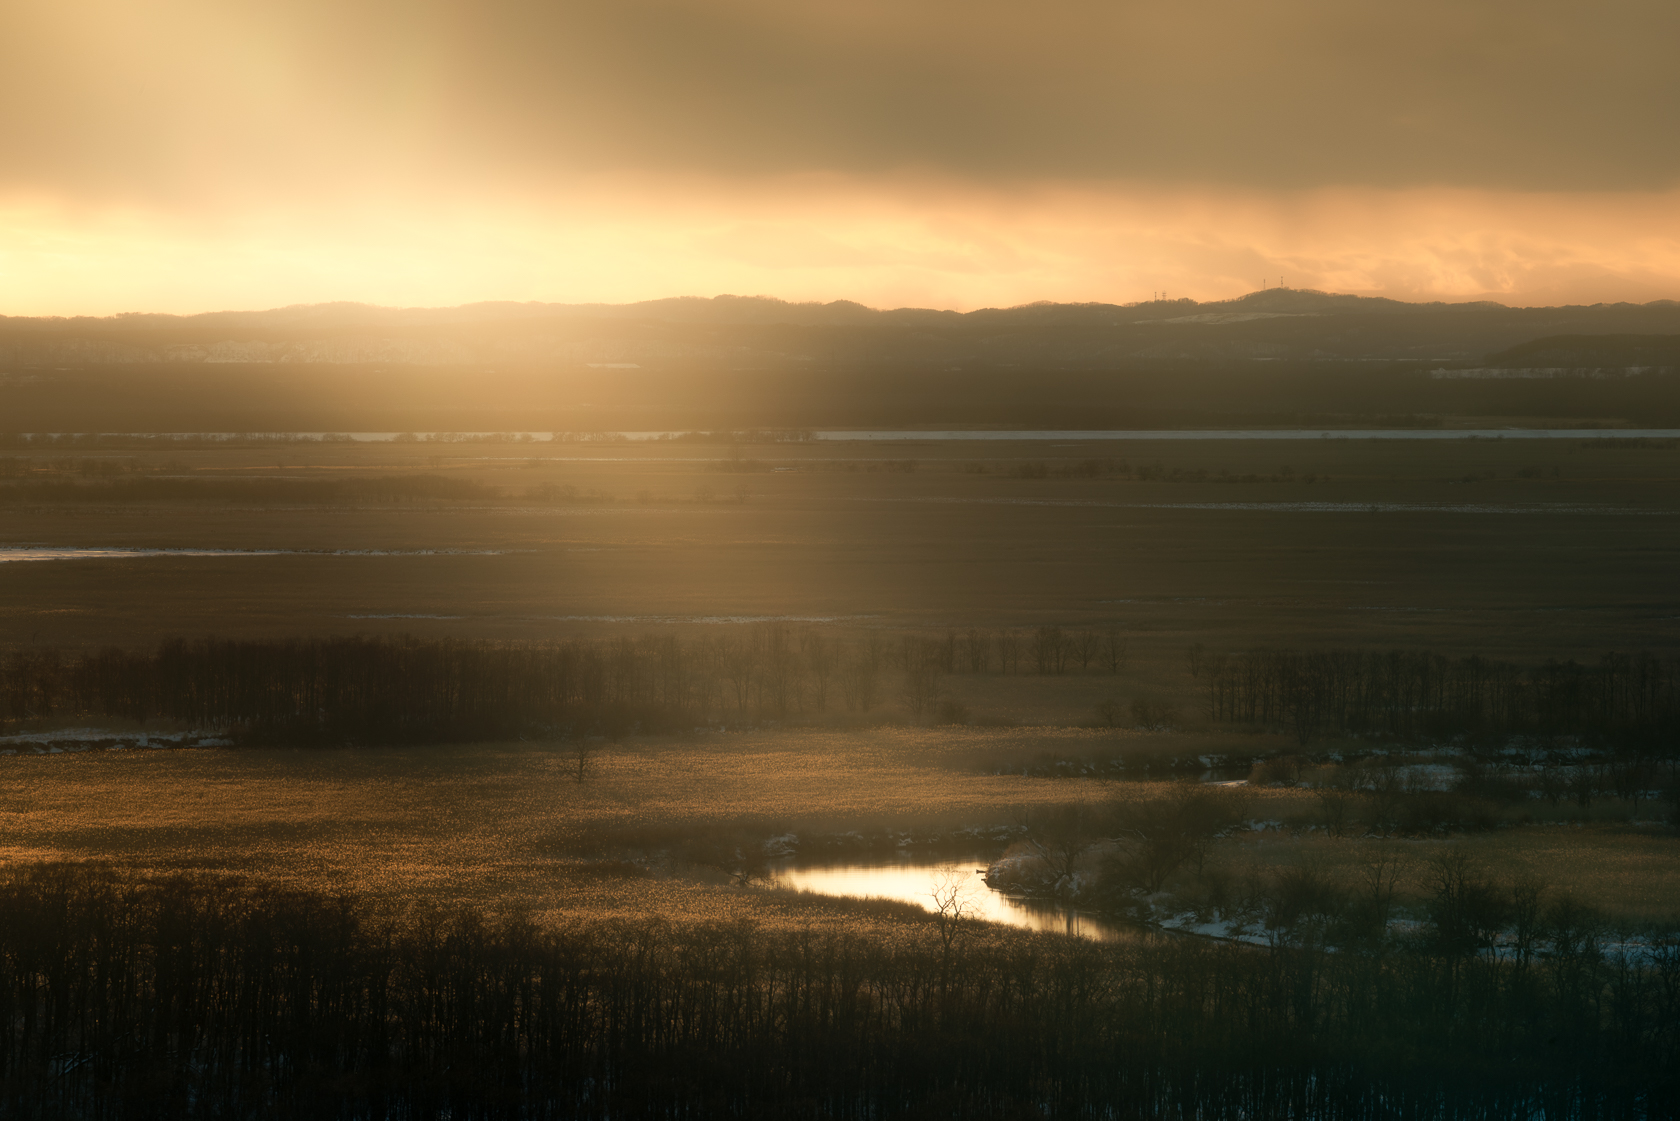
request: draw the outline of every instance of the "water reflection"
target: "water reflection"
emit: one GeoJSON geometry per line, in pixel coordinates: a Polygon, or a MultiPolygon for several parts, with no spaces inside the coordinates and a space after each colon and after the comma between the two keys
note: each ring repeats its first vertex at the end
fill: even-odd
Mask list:
{"type": "Polygon", "coordinates": [[[838,896],[886,898],[912,903],[934,912],[933,892],[944,877],[961,883],[966,913],[976,918],[1031,930],[1065,933],[1101,941],[1115,941],[1134,936],[1131,930],[1055,904],[1009,896],[989,888],[983,877],[988,860],[858,864],[791,864],[773,871],[773,877],[781,886],[838,896]]]}

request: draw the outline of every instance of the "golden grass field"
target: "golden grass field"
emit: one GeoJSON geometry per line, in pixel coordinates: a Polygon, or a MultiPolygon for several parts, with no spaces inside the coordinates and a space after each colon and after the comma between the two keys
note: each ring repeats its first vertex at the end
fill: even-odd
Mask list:
{"type": "MultiPolygon", "coordinates": [[[[522,744],[324,751],[277,749],[142,751],[12,756],[1,759],[4,851],[9,859],[99,859],[152,867],[198,867],[301,879],[376,894],[392,891],[492,897],[508,890],[540,892],[540,876],[566,862],[592,837],[620,837],[671,828],[743,825],[757,830],[940,829],[1007,823],[1020,806],[1069,800],[1079,794],[1063,780],[977,774],[967,765],[979,749],[1091,741],[1096,733],[991,733],[880,729],[867,733],[750,733],[705,736],[690,742],[645,739],[603,749],[579,785],[566,755],[522,744]]],[[[1139,796],[1155,784],[1135,784],[1139,796]]]]}
{"type": "Polygon", "coordinates": [[[1209,863],[1238,876],[1306,863],[1315,864],[1351,888],[1358,884],[1361,866],[1384,852],[1399,855],[1404,871],[1395,896],[1400,905],[1420,905],[1429,893],[1429,860],[1452,848],[1468,853],[1478,874],[1504,885],[1526,876],[1545,884],[1548,900],[1566,894],[1601,911],[1613,923],[1680,925],[1680,846],[1672,832],[1647,826],[1538,824],[1463,836],[1433,838],[1339,839],[1274,832],[1241,835],[1236,842],[1216,847],[1209,863]]]}
{"type": "MultiPolygon", "coordinates": [[[[104,862],[151,873],[186,870],[228,873],[359,895],[394,905],[473,903],[491,910],[519,908],[553,920],[570,915],[752,916],[765,921],[807,921],[825,905],[733,885],[716,869],[663,867],[653,878],[628,877],[610,860],[639,856],[681,834],[949,830],[1011,823],[1024,807],[1158,796],[1166,784],[1037,778],[976,772],[988,760],[1095,748],[1160,750],[1171,736],[1079,730],[879,729],[854,732],[787,731],[700,736],[692,740],[636,739],[603,750],[579,785],[563,755],[524,744],[341,750],[276,749],[131,751],[0,758],[0,858],[12,863],[47,859],[104,862]]],[[[1347,879],[1377,845],[1403,852],[1412,871],[1401,899],[1419,897],[1426,859],[1448,845],[1461,845],[1497,880],[1528,872],[1624,921],[1672,921],[1680,910],[1680,844],[1648,827],[1595,824],[1514,827],[1469,837],[1423,840],[1340,840],[1276,829],[1241,835],[1216,847],[1209,863],[1234,874],[1312,860],[1347,879]]],[[[1268,787],[1249,791],[1248,817],[1278,822],[1311,817],[1312,796],[1304,791],[1268,787]]]]}

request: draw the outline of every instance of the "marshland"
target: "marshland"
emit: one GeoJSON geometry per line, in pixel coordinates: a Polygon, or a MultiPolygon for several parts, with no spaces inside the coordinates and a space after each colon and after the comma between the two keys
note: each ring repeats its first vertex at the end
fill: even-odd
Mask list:
{"type": "Polygon", "coordinates": [[[1673,1033],[1680,888],[1674,738],[1680,702],[1673,587],[1680,449],[1652,438],[1397,440],[820,440],[803,431],[699,434],[681,439],[143,437],[15,437],[3,458],[5,655],[0,660],[0,842],[14,914],[34,933],[6,958],[18,1024],[6,1074],[14,1094],[37,1094],[45,1070],[68,1103],[123,1092],[338,1104],[338,1111],[473,1110],[482,1071],[505,1067],[523,1099],[578,1112],[663,1111],[704,1085],[730,1102],[784,1101],[754,1074],[715,1084],[687,1065],[747,1044],[786,1063],[821,1039],[820,1115],[872,1112],[876,1085],[965,1112],[1041,1100],[1076,1114],[1121,1091],[1165,1108],[1366,1117],[1397,1093],[1402,1114],[1551,1108],[1586,1115],[1648,1110],[1673,1033]],[[238,993],[282,982],[324,994],[285,1014],[305,1052],[245,1039],[270,1016],[238,993]],[[47,945],[90,967],[120,951],[126,980],[61,1006],[47,945]],[[1023,1014],[1081,1028],[1051,1050],[1023,1052],[1001,1025],[1023,1014]],[[1163,1030],[1201,1039],[1197,1073],[1127,1042],[1163,1030]],[[176,950],[233,987],[166,973],[167,922],[196,914],[176,950]],[[143,1087],[136,1069],[185,1044],[211,1059],[143,1087]],[[471,1021],[436,1020],[441,984],[492,1002],[471,1021]],[[1473,1075],[1463,1031],[1490,1041],[1514,1075],[1473,1075]],[[911,1034],[938,1057],[980,1048],[942,1076],[905,1062],[911,1034]],[[619,1003],[679,1034],[589,1026],[619,1003]],[[1185,970],[1204,981],[1155,995],[1139,979],[1185,970]],[[422,1074],[444,1056],[480,1073],[458,1082],[422,1074]],[[1134,1058],[1096,1081],[1090,1057],[1117,1047],[1134,1058]],[[354,964],[307,982],[319,954],[354,964]],[[681,1008],[736,1007],[727,1023],[681,1008]],[[423,978],[401,963],[445,954],[423,978]],[[560,1023],[551,1001],[594,1012],[560,1023]],[[284,945],[242,933],[280,924],[284,945]],[[1377,1017],[1381,1038],[1347,1034],[1377,1017]]]}

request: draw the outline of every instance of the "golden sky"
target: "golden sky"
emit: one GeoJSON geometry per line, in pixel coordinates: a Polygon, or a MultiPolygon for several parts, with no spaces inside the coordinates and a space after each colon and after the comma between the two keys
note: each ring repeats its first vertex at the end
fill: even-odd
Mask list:
{"type": "Polygon", "coordinates": [[[726,292],[968,309],[1041,300],[1219,299],[1275,283],[1401,298],[1490,299],[1517,304],[1680,298],[1680,4],[1668,1],[1198,0],[1188,2],[929,0],[617,0],[607,3],[466,0],[20,0],[0,8],[0,314],[186,312],[344,299],[405,306],[490,300],[613,301],[726,292]]]}

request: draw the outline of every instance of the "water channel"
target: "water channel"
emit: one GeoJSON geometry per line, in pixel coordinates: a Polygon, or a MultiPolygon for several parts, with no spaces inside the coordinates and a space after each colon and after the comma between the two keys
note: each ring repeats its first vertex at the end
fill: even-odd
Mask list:
{"type": "Polygon", "coordinates": [[[997,922],[1029,930],[1064,933],[1102,941],[1114,941],[1135,937],[1135,930],[1051,903],[1008,895],[988,887],[983,876],[988,861],[985,857],[967,860],[913,861],[842,864],[805,864],[795,861],[774,870],[773,877],[780,886],[830,895],[860,898],[884,898],[915,904],[934,912],[933,892],[937,883],[954,882],[961,891],[966,913],[985,921],[997,922]]]}

